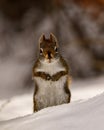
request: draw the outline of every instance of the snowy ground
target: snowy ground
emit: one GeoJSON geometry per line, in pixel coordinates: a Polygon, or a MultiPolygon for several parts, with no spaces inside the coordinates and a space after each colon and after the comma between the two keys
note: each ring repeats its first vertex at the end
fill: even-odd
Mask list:
{"type": "Polygon", "coordinates": [[[103,125],[104,117],[103,115],[104,111],[104,94],[100,94],[104,92],[104,76],[101,77],[84,81],[73,81],[71,88],[72,96],[72,100],[71,104],[67,104],[54,107],[47,108],[40,111],[34,114],[32,114],[32,99],[33,91],[32,89],[30,93],[26,92],[26,93],[22,95],[18,95],[7,99],[4,99],[0,100],[0,130],[35,130],[54,130],[59,129],[59,130],[63,129],[68,130],[77,130],[100,130],[104,129],[104,123],[103,125]],[[13,119],[14,118],[18,118],[17,119],[13,119]],[[12,120],[10,120],[8,119],[12,119],[12,120]],[[4,121],[6,120],[10,121],[4,121]]]}
{"type": "Polygon", "coordinates": [[[16,119],[3,122],[0,123],[0,130],[70,130],[103,130],[104,128],[104,93],[101,95],[88,100],[88,101],[83,102],[79,102],[75,103],[75,102],[70,104],[66,104],[54,107],[47,108],[40,111],[34,114],[33,114],[19,118],[16,119]]]}
{"type": "MultiPolygon", "coordinates": [[[[27,93],[25,89],[25,94],[21,95],[19,95],[6,99],[4,99],[0,100],[0,121],[5,120],[6,120],[22,116],[29,114],[33,113],[32,112],[32,107],[33,103],[32,105],[33,90],[29,91],[27,89],[27,93]]],[[[104,77],[99,77],[99,78],[83,81],[73,81],[71,86],[72,100],[71,102],[81,102],[97,95],[103,92],[104,92],[104,77]]],[[[21,91],[23,91],[22,89],[21,91]]]]}

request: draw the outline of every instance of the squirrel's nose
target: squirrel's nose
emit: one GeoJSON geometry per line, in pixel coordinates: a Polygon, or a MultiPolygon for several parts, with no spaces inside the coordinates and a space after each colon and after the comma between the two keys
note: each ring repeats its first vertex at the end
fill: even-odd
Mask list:
{"type": "Polygon", "coordinates": [[[51,59],[52,57],[52,53],[50,52],[48,52],[48,59],[51,59]]]}

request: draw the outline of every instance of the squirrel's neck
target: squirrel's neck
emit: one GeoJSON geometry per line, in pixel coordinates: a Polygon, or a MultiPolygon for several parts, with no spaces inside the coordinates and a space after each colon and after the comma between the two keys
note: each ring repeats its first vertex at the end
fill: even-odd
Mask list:
{"type": "Polygon", "coordinates": [[[61,62],[61,60],[59,59],[51,63],[45,63],[40,61],[40,62],[36,69],[37,72],[44,72],[49,74],[52,75],[56,74],[56,73],[61,71],[65,71],[66,68],[65,68],[61,62]]]}

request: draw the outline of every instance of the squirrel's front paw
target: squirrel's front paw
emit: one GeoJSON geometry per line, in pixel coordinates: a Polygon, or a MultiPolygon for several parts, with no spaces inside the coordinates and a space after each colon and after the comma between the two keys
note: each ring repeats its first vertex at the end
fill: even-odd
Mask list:
{"type": "Polygon", "coordinates": [[[48,74],[47,73],[46,80],[50,80],[51,78],[52,77],[48,74]]]}

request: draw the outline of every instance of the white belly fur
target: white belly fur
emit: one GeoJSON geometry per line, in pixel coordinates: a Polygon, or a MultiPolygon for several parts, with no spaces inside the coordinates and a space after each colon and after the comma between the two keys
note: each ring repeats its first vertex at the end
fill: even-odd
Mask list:
{"type": "Polygon", "coordinates": [[[64,89],[64,85],[66,81],[67,76],[65,76],[61,77],[58,81],[52,82],[54,81],[46,81],[41,78],[37,77],[34,78],[34,79],[37,84],[39,88],[37,94],[35,95],[35,99],[37,103],[38,109],[40,109],[50,106],[58,105],[60,104],[67,103],[68,99],[68,95],[65,93],[64,89]]]}
{"type": "MultiPolygon", "coordinates": [[[[65,93],[64,88],[64,84],[65,84],[67,79],[67,75],[62,77],[57,81],[47,81],[43,79],[40,77],[34,77],[34,79],[38,86],[38,91],[35,96],[35,98],[37,105],[38,109],[40,109],[50,106],[58,105],[60,104],[67,103],[68,99],[68,95],[65,93]]],[[[53,62],[49,64],[48,62],[48,64],[44,62],[40,62],[42,63],[37,67],[36,72],[44,72],[50,74],[51,76],[57,73],[57,72],[64,71],[65,71],[65,69],[59,60],[55,61],[53,61],[53,62]]]]}

